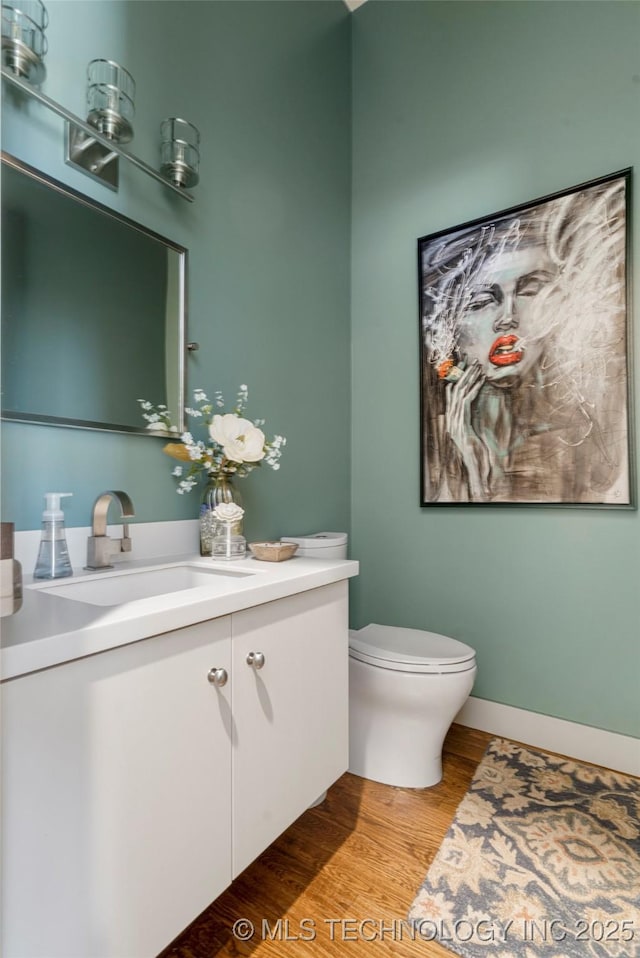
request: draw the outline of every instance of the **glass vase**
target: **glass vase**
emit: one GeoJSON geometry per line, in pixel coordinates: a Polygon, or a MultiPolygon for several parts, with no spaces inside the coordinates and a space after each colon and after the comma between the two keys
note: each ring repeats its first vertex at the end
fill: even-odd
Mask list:
{"type": "MultiPolygon", "coordinates": [[[[212,513],[218,505],[225,503],[234,503],[242,508],[242,497],[235,486],[232,477],[227,475],[218,475],[209,477],[201,499],[200,514],[200,552],[202,556],[213,556],[213,542],[216,531],[217,521],[212,513]]],[[[242,536],[243,528],[243,522],[242,518],[231,524],[231,535],[242,536]]]]}

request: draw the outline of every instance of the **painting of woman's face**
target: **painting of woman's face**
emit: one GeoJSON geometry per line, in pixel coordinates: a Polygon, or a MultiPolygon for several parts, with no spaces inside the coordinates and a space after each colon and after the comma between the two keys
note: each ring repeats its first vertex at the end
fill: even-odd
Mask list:
{"type": "Polygon", "coordinates": [[[421,403],[421,469],[422,503],[495,503],[631,505],[629,405],[629,354],[627,258],[630,171],[625,171],[418,239],[421,403]]]}
{"type": "Polygon", "coordinates": [[[550,324],[544,305],[549,287],[556,275],[556,269],[542,246],[532,245],[501,252],[499,256],[488,257],[466,288],[458,320],[458,349],[467,366],[479,361],[487,381],[506,385],[525,376],[539,361],[550,324]]]}

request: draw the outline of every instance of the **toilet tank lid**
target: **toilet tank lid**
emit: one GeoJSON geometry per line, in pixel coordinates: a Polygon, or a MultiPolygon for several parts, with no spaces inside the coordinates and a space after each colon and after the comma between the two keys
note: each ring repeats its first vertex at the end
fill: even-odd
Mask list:
{"type": "Polygon", "coordinates": [[[391,662],[442,665],[451,665],[465,663],[475,658],[475,652],[472,648],[457,640],[446,636],[421,630],[400,627],[371,624],[357,631],[349,630],[349,644],[351,648],[372,657],[391,662]]]}
{"type": "Polygon", "coordinates": [[[304,536],[292,537],[282,536],[280,541],[297,543],[301,547],[308,549],[319,549],[346,545],[348,540],[348,533],[334,532],[321,532],[304,536]]]}

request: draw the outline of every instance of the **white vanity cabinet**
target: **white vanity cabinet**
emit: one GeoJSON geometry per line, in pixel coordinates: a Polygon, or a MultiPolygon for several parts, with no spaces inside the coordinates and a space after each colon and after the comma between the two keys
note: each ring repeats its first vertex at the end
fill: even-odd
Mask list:
{"type": "Polygon", "coordinates": [[[331,785],[348,768],[348,651],[347,584],[343,581],[240,612],[232,616],[233,644],[232,670],[235,735],[232,769],[234,806],[233,827],[233,874],[234,878],[331,785]],[[259,655],[257,668],[246,661],[259,655]]]}
{"type": "Polygon", "coordinates": [[[211,667],[230,669],[231,619],[226,616],[20,678],[2,685],[3,838],[3,890],[2,955],[6,958],[152,958],[229,884],[231,867],[231,726],[230,685],[217,689],[206,678],[211,667]]]}
{"type": "Polygon", "coordinates": [[[3,886],[2,955],[6,958],[153,958],[348,767],[347,675],[348,671],[347,582],[340,581],[4,682],[2,689],[3,886]],[[246,662],[252,651],[265,657],[261,669],[246,662]]]}

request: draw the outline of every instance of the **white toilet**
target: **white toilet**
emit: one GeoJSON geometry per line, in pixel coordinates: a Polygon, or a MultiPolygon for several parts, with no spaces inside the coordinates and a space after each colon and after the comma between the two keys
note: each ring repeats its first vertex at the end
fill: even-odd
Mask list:
{"type": "MultiPolygon", "coordinates": [[[[360,630],[349,632],[349,714],[350,736],[349,771],[359,776],[395,786],[421,788],[434,785],[442,779],[442,746],[449,727],[471,692],[477,671],[474,650],[460,641],[434,633],[413,629],[371,624],[360,630]]],[[[281,538],[298,543],[297,556],[308,558],[346,559],[348,538],[346,533],[322,532],[313,535],[281,538]]]]}
{"type": "Polygon", "coordinates": [[[477,671],[474,650],[461,642],[441,635],[420,630],[372,624],[360,630],[349,632],[350,740],[349,771],[354,774],[386,784],[404,787],[422,788],[434,785],[442,779],[442,748],[445,736],[455,716],[470,694],[477,671]]]}
{"type": "Polygon", "coordinates": [[[303,558],[336,559],[347,559],[348,533],[336,532],[320,532],[310,535],[291,537],[282,536],[281,540],[285,542],[293,542],[298,544],[297,556],[303,558]]]}

